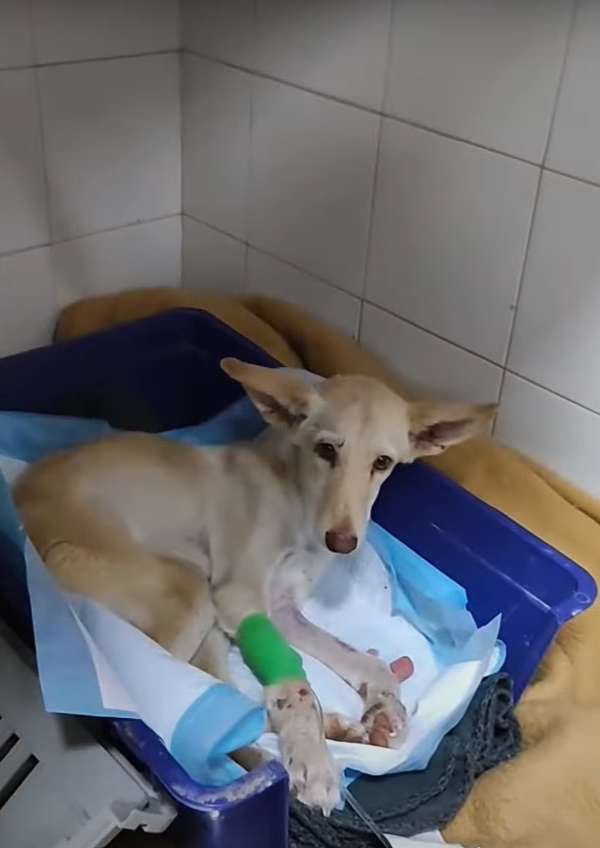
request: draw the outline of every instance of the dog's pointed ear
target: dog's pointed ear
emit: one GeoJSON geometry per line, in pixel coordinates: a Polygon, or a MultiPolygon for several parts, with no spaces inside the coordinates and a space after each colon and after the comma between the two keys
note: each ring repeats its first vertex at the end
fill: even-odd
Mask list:
{"type": "Polygon", "coordinates": [[[409,436],[414,458],[431,455],[439,454],[451,446],[462,442],[482,432],[497,412],[497,404],[476,405],[461,403],[443,403],[416,402],[409,405],[409,436]]]}
{"type": "Polygon", "coordinates": [[[308,418],[320,401],[319,395],[310,385],[280,369],[263,367],[249,364],[233,358],[226,358],[221,361],[221,368],[230,377],[240,383],[263,418],[270,425],[288,429],[296,429],[308,418]]]}

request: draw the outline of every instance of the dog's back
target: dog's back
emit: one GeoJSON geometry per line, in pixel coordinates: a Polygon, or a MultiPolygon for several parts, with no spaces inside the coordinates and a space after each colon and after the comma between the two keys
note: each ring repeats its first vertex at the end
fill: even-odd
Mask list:
{"type": "MultiPolygon", "coordinates": [[[[94,598],[134,624],[177,655],[190,659],[197,647],[197,628],[187,637],[188,623],[209,608],[208,590],[201,569],[200,554],[192,564],[181,549],[186,527],[197,526],[198,516],[204,513],[200,490],[193,483],[201,471],[206,456],[186,445],[143,434],[122,434],[56,454],[32,466],[17,481],[13,494],[27,532],[43,560],[65,590],[94,598]]],[[[202,623],[199,639],[206,628],[202,623]]]]}

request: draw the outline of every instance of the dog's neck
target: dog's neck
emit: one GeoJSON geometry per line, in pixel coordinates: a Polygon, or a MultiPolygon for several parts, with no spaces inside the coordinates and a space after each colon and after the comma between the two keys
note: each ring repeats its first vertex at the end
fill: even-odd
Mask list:
{"type": "Polygon", "coordinates": [[[308,477],[302,461],[301,448],[291,442],[287,434],[273,427],[268,427],[253,443],[253,448],[262,460],[277,478],[285,494],[291,526],[300,543],[304,546],[311,547],[317,544],[314,539],[315,513],[317,508],[308,486],[308,477]]]}
{"type": "Polygon", "coordinates": [[[304,600],[319,581],[333,554],[327,551],[315,535],[319,505],[310,486],[310,472],[305,464],[302,449],[291,442],[287,433],[269,427],[253,444],[253,448],[279,482],[286,508],[285,515],[287,543],[270,574],[268,586],[269,610],[274,622],[284,630],[291,623],[295,628],[303,619],[299,611],[304,600]]]}

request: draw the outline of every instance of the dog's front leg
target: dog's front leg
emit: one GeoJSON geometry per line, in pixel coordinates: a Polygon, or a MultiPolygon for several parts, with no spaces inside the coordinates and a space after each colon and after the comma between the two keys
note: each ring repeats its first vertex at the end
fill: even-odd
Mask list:
{"type": "Polygon", "coordinates": [[[316,697],[305,680],[292,680],[265,687],[265,701],[271,728],[278,736],[282,760],[289,774],[292,794],[305,804],[319,808],[328,816],[340,799],[339,770],[327,747],[322,713],[316,697]]]}
{"type": "MultiPolygon", "coordinates": [[[[290,778],[290,788],[293,795],[309,806],[320,808],[328,816],[340,798],[339,771],[327,747],[321,709],[315,696],[305,679],[283,681],[265,687],[264,696],[270,727],[278,736],[281,758],[290,778]]],[[[257,593],[246,587],[230,584],[213,593],[222,627],[233,636],[245,617],[252,613],[264,611],[257,593]]]]}
{"type": "MultiPolygon", "coordinates": [[[[293,645],[326,665],[354,688],[364,701],[364,712],[358,732],[355,723],[347,722],[337,716],[332,719],[333,732],[329,737],[350,741],[366,741],[382,747],[399,747],[404,740],[407,718],[405,709],[399,697],[398,686],[402,674],[394,673],[388,665],[373,655],[360,652],[308,621],[299,609],[299,601],[311,587],[309,578],[303,580],[303,568],[290,568],[291,564],[275,577],[271,585],[271,618],[293,645]]],[[[408,678],[413,668],[407,659],[404,676],[408,678]]]]}

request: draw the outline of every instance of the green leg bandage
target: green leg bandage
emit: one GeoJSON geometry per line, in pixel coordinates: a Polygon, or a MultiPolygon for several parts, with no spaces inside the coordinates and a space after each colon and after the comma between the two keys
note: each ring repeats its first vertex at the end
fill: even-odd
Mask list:
{"type": "Polygon", "coordinates": [[[243,619],[236,634],[236,640],[245,662],[264,687],[291,680],[306,680],[306,676],[299,653],[287,643],[276,626],[263,613],[253,613],[243,619]]]}

